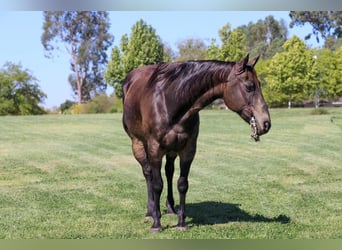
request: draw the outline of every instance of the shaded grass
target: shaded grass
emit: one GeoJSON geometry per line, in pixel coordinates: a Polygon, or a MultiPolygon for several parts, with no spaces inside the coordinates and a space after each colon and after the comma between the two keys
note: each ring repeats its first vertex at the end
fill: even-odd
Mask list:
{"type": "MultiPolygon", "coordinates": [[[[190,187],[187,198],[187,219],[190,229],[183,232],[176,231],[177,217],[163,214],[162,221],[165,230],[158,234],[149,234],[151,223],[144,220],[146,201],[145,182],[140,169],[132,156],[129,139],[122,129],[120,114],[102,115],[15,117],[0,117],[0,238],[11,239],[34,238],[235,238],[342,238],[342,151],[341,147],[342,131],[342,109],[329,109],[329,115],[310,116],[311,109],[271,110],[272,126],[270,133],[262,137],[259,144],[249,140],[249,127],[235,113],[224,111],[201,111],[201,125],[197,153],[190,174],[190,187]]],[[[163,191],[162,202],[166,198],[163,191]]],[[[180,173],[177,167],[176,176],[180,173]]]]}

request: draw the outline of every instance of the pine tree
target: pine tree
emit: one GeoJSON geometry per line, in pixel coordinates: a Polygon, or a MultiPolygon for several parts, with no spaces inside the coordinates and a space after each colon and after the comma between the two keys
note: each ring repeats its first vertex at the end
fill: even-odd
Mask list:
{"type": "Polygon", "coordinates": [[[110,60],[105,75],[106,82],[115,88],[115,92],[118,97],[122,98],[122,90],[121,83],[130,71],[140,66],[159,63],[164,60],[164,48],[160,37],[156,33],[155,29],[151,26],[146,24],[146,22],[141,19],[133,26],[129,38],[126,33],[121,39],[120,47],[115,46],[112,51],[110,60]]]}

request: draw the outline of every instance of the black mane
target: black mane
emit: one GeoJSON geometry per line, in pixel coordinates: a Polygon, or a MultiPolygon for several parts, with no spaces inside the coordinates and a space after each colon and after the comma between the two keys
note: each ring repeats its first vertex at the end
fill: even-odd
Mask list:
{"type": "Polygon", "coordinates": [[[230,72],[235,62],[228,62],[209,60],[205,60],[201,61],[193,61],[170,63],[160,63],[152,75],[149,81],[149,87],[156,87],[162,90],[171,88],[174,95],[179,97],[186,96],[190,97],[197,93],[202,94],[219,83],[226,82],[230,72]]]}

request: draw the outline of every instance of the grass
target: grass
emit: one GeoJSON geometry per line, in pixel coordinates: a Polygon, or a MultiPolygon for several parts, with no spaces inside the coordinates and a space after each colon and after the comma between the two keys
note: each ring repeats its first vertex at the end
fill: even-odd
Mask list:
{"type": "MultiPolygon", "coordinates": [[[[140,168],[131,153],[130,142],[121,125],[121,114],[64,116],[0,117],[0,239],[53,239],[95,238],[99,239],[144,238],[202,238],[211,239],[224,238],[251,239],[318,238],[323,239],[342,238],[342,108],[331,108],[328,114],[310,115],[311,109],[271,109],[272,125],[270,133],[262,137],[260,144],[249,140],[250,128],[236,115],[228,111],[201,111],[201,125],[197,152],[190,174],[190,186],[187,198],[187,221],[190,228],[186,231],[177,231],[174,227],[177,223],[177,217],[163,214],[162,221],[165,230],[157,234],[150,234],[151,223],[144,220],[146,201],[146,187],[140,168]]],[[[161,206],[164,210],[165,193],[164,189],[161,206]]],[[[176,176],[180,173],[177,167],[176,176]]]]}

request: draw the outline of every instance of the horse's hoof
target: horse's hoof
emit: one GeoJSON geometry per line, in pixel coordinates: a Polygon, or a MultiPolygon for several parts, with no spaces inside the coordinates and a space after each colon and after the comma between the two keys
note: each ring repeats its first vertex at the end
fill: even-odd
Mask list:
{"type": "Polygon", "coordinates": [[[151,233],[158,233],[162,231],[162,227],[152,227],[150,230],[151,233]]]}

